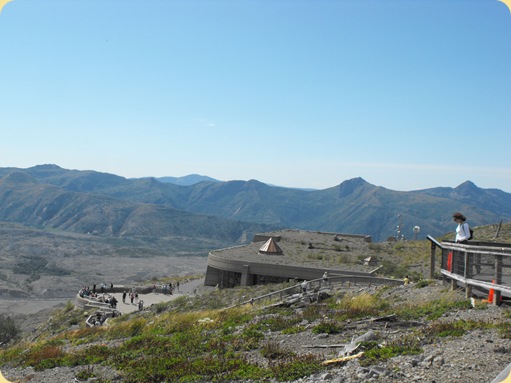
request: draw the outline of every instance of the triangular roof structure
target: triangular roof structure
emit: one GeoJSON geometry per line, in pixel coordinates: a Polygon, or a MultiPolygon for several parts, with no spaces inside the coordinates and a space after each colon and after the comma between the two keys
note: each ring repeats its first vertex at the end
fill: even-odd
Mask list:
{"type": "Polygon", "coordinates": [[[277,242],[275,241],[273,237],[270,237],[259,250],[259,253],[268,254],[283,254],[283,253],[282,249],[278,246],[277,242]]]}

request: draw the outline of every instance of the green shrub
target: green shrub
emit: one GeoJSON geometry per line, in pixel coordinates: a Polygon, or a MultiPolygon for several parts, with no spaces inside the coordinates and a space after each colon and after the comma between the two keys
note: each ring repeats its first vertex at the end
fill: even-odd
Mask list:
{"type": "Polygon", "coordinates": [[[134,336],[139,335],[142,331],[146,323],[145,320],[141,319],[134,319],[130,324],[130,336],[134,336]]]}
{"type": "Polygon", "coordinates": [[[255,327],[254,326],[250,326],[244,330],[241,335],[241,339],[243,340],[243,345],[244,345],[243,349],[248,350],[258,348],[260,340],[264,338],[264,334],[255,327]]]}
{"type": "MultiPolygon", "coordinates": [[[[368,246],[369,249],[376,252],[383,252],[384,248],[382,244],[378,243],[369,243],[368,246]]],[[[362,256],[363,259],[366,256],[362,256]]]]}
{"type": "Polygon", "coordinates": [[[360,362],[361,365],[370,365],[400,355],[414,355],[419,354],[423,351],[419,343],[418,337],[412,333],[398,339],[383,346],[380,345],[376,342],[363,342],[360,347],[365,350],[363,359],[360,362]]]}
{"type": "Polygon", "coordinates": [[[511,323],[509,322],[503,322],[498,324],[497,323],[496,327],[498,330],[499,336],[503,339],[511,339],[511,323]]]}
{"type": "Polygon", "coordinates": [[[18,337],[20,331],[15,322],[12,318],[4,314],[0,314],[0,343],[7,343],[14,339],[18,337]]]}
{"type": "Polygon", "coordinates": [[[438,336],[439,337],[445,337],[449,336],[458,337],[463,335],[469,331],[476,328],[492,327],[495,326],[484,322],[477,322],[470,320],[467,321],[463,320],[459,320],[454,322],[442,321],[437,321],[430,324],[426,330],[423,330],[423,333],[430,337],[438,336]]]}
{"type": "Polygon", "coordinates": [[[305,327],[298,325],[295,326],[286,328],[287,329],[282,330],[282,332],[280,333],[290,335],[299,333],[305,331],[305,327]]]}
{"type": "Polygon", "coordinates": [[[397,242],[394,246],[394,251],[400,252],[401,251],[405,249],[405,242],[401,241],[397,242]]]}
{"type": "Polygon", "coordinates": [[[383,260],[382,263],[382,268],[377,272],[380,274],[388,276],[392,276],[396,278],[401,279],[405,277],[409,272],[407,268],[401,265],[397,265],[397,264],[389,260],[383,260]]]}
{"type": "Polygon", "coordinates": [[[388,307],[388,303],[377,296],[366,293],[356,295],[346,294],[341,300],[339,306],[342,313],[339,319],[351,319],[360,317],[377,315],[388,307]]]}
{"type": "Polygon", "coordinates": [[[154,310],[156,314],[158,314],[162,313],[166,311],[168,307],[168,304],[165,302],[159,302],[161,303],[156,303],[154,306],[154,310]]]}
{"type": "Polygon", "coordinates": [[[423,288],[428,286],[433,283],[434,283],[434,281],[422,279],[419,279],[417,283],[413,286],[416,288],[423,288]]]}
{"type": "Polygon", "coordinates": [[[296,380],[305,376],[309,376],[322,370],[323,368],[321,364],[322,358],[316,355],[306,354],[308,355],[297,355],[293,357],[282,360],[279,360],[270,367],[273,374],[277,380],[282,382],[296,380]]]}
{"type": "Polygon", "coordinates": [[[334,320],[324,320],[312,328],[312,332],[315,334],[336,334],[340,333],[344,330],[344,326],[342,322],[338,322],[334,320]]]}
{"type": "Polygon", "coordinates": [[[283,348],[279,343],[273,340],[271,340],[262,345],[260,352],[263,356],[268,359],[274,360],[279,359],[288,358],[295,355],[295,352],[288,349],[283,348]]]}
{"type": "Polygon", "coordinates": [[[318,305],[310,305],[305,308],[302,313],[302,318],[310,322],[313,322],[319,319],[323,319],[324,314],[318,305]]]}
{"type": "Polygon", "coordinates": [[[258,325],[261,330],[280,331],[284,330],[288,328],[293,327],[303,320],[297,316],[293,317],[289,317],[271,316],[273,317],[266,318],[260,321],[258,325]]]}
{"type": "Polygon", "coordinates": [[[36,347],[25,354],[25,364],[33,366],[35,370],[42,370],[51,368],[62,365],[62,360],[65,355],[60,346],[48,345],[41,345],[40,347],[36,347]]]}
{"type": "Polygon", "coordinates": [[[93,370],[93,367],[91,366],[87,366],[86,368],[80,371],[76,374],[76,378],[81,381],[82,380],[87,380],[90,378],[94,378],[96,375],[93,370]]]}
{"type": "Polygon", "coordinates": [[[447,299],[437,299],[439,300],[429,301],[415,305],[403,306],[400,307],[396,314],[403,319],[411,320],[412,319],[419,319],[425,317],[429,320],[434,320],[439,318],[447,312],[462,309],[470,309],[471,305],[469,300],[457,301],[451,301],[447,299]]]}

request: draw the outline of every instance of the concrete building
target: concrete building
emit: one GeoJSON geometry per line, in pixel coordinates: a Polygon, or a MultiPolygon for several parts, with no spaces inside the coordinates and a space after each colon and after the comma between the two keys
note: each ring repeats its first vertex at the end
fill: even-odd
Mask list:
{"type": "Polygon", "coordinates": [[[300,230],[284,230],[280,231],[255,235],[251,244],[216,250],[209,252],[205,284],[209,286],[230,287],[283,282],[290,280],[309,280],[319,278],[327,271],[330,276],[345,275],[372,276],[375,271],[375,264],[364,264],[364,259],[372,255],[370,247],[371,237],[366,235],[355,235],[304,231],[300,230]]]}

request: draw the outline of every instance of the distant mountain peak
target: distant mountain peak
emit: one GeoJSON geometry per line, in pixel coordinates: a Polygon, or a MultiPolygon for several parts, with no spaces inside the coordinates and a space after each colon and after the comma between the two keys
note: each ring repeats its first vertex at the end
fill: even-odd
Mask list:
{"type": "Polygon", "coordinates": [[[458,195],[467,196],[468,196],[479,193],[480,189],[473,182],[469,181],[466,181],[461,184],[455,188],[453,189],[453,193],[458,195]]]}
{"type": "Polygon", "coordinates": [[[55,164],[40,164],[42,165],[37,165],[31,168],[34,169],[47,169],[62,170],[64,169],[55,164]]]}
{"type": "Polygon", "coordinates": [[[351,194],[356,190],[360,188],[365,186],[370,185],[370,184],[360,177],[357,177],[343,182],[338,186],[339,192],[339,197],[345,197],[351,194]]]}
{"type": "Polygon", "coordinates": [[[477,185],[475,185],[472,181],[468,180],[464,182],[456,187],[457,188],[465,188],[478,189],[477,185]]]}
{"type": "Polygon", "coordinates": [[[362,178],[360,177],[356,177],[342,182],[341,185],[345,184],[348,185],[360,186],[361,185],[368,185],[369,183],[362,178]]]}
{"type": "Polygon", "coordinates": [[[261,185],[268,186],[267,184],[258,180],[254,179],[249,179],[251,180],[245,181],[247,183],[245,184],[261,185]]]}

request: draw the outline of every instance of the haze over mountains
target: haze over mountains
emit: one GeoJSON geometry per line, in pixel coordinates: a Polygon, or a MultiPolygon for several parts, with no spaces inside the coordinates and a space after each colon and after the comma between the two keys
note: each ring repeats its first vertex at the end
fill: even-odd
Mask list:
{"type": "Polygon", "coordinates": [[[455,188],[441,187],[407,192],[395,191],[370,184],[361,178],[347,180],[336,186],[321,190],[305,190],[271,186],[255,180],[222,182],[205,176],[199,176],[128,179],[116,175],[90,171],[67,170],[55,165],[39,165],[28,169],[0,168],[0,220],[41,228],[51,228],[75,232],[124,237],[141,236],[154,237],[177,236],[214,239],[226,244],[242,243],[250,239],[253,233],[278,228],[287,228],[372,235],[374,242],[396,235],[396,226],[400,224],[404,238],[412,239],[414,226],[420,226],[419,239],[429,235],[437,236],[453,230],[452,212],[461,211],[467,216],[472,226],[485,225],[511,220],[511,194],[497,189],[481,189],[468,180],[455,188]]]}
{"type": "Polygon", "coordinates": [[[413,239],[413,226],[420,226],[419,240],[427,235],[440,236],[455,229],[451,217],[453,211],[463,211],[473,226],[492,224],[511,219],[511,195],[496,189],[482,189],[468,181],[455,188],[437,188],[408,192],[399,192],[372,185],[360,178],[347,180],[336,186],[322,190],[307,190],[270,186],[255,180],[223,182],[193,175],[184,180],[164,177],[163,182],[154,178],[127,179],[116,175],[90,171],[67,170],[54,165],[41,165],[25,169],[0,167],[0,298],[59,297],[72,297],[81,286],[107,282],[129,284],[172,276],[199,275],[205,272],[208,252],[214,249],[243,244],[250,241],[254,234],[284,228],[371,235],[374,242],[397,236],[396,226],[402,223],[402,233],[406,239],[413,239]]]}

